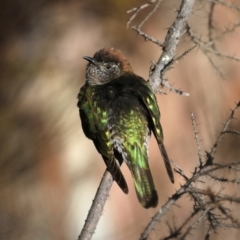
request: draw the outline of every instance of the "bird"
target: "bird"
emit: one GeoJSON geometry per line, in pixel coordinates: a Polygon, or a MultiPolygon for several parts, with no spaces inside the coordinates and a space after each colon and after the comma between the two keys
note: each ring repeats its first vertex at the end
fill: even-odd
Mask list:
{"type": "Polygon", "coordinates": [[[169,158],[163,142],[163,131],[160,122],[160,112],[155,95],[148,82],[141,77],[135,74],[131,65],[121,51],[114,48],[103,48],[95,53],[93,57],[86,56],[82,58],[88,61],[86,69],[86,82],[79,90],[77,107],[78,105],[81,120],[82,128],[86,137],[92,140],[97,150],[101,155],[106,165],[107,169],[124,193],[128,194],[128,186],[120,168],[122,163],[125,162],[131,173],[137,197],[141,205],[145,208],[156,207],[158,203],[158,196],[149,166],[149,140],[152,132],[155,137],[159,148],[169,177],[172,183],[174,183],[174,177],[169,158]]]}

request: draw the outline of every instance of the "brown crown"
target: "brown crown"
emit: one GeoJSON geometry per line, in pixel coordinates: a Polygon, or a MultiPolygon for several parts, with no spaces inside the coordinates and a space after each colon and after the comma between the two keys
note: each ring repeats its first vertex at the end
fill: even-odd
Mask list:
{"type": "Polygon", "coordinates": [[[131,64],[127,61],[126,57],[122,54],[122,52],[116,49],[112,48],[103,48],[94,54],[94,58],[99,62],[111,62],[120,63],[120,64],[122,71],[127,72],[133,72],[133,70],[131,64]]]}

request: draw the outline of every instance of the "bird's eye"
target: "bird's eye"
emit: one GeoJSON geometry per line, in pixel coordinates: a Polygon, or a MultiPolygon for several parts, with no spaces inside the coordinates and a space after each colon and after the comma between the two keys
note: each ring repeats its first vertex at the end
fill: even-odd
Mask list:
{"type": "Polygon", "coordinates": [[[112,64],[107,64],[106,67],[106,69],[110,70],[112,66],[110,65],[112,64]]]}

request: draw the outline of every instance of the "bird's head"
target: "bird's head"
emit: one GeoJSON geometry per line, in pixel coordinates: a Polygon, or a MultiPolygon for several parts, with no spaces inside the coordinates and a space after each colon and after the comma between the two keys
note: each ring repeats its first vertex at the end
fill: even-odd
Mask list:
{"type": "Polygon", "coordinates": [[[131,65],[120,51],[113,48],[105,48],[95,53],[93,57],[87,57],[89,56],[83,57],[83,58],[89,62],[87,66],[86,73],[86,79],[88,84],[91,85],[99,85],[104,84],[112,80],[121,76],[125,73],[129,73],[133,72],[131,65]]]}

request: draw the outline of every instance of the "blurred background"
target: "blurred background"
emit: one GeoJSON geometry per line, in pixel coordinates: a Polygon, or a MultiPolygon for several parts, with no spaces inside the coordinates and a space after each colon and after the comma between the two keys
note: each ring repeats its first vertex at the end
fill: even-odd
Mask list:
{"type": "MultiPolygon", "coordinates": [[[[157,61],[161,53],[161,49],[150,42],[146,42],[131,29],[126,29],[126,23],[129,17],[125,11],[142,4],[142,0],[125,1],[107,0],[100,4],[95,1],[15,0],[16,1],[2,1],[0,11],[0,170],[0,239],[38,240],[75,240],[80,232],[105,168],[103,161],[90,140],[85,137],[82,131],[77,106],[77,95],[80,87],[84,84],[86,62],[81,57],[90,56],[103,47],[114,47],[122,50],[131,63],[136,73],[147,79],[151,60],[157,61]]],[[[191,97],[184,97],[171,93],[164,95],[158,95],[159,106],[162,114],[161,121],[164,131],[166,147],[171,158],[184,169],[186,175],[190,176],[198,162],[197,151],[190,115],[194,111],[201,141],[202,154],[210,150],[230,111],[240,99],[240,64],[228,59],[215,58],[216,63],[226,79],[221,79],[202,52],[196,48],[165,75],[173,86],[189,93],[191,97]]],[[[130,193],[125,196],[114,182],[102,217],[94,235],[94,240],[107,239],[137,239],[144,228],[157,209],[143,209],[137,199],[129,171],[124,164],[122,170],[128,182],[130,193]]],[[[168,179],[155,139],[152,137],[150,144],[150,163],[159,197],[159,207],[178,189],[183,180],[175,174],[176,182],[173,186],[168,179]]],[[[175,1],[164,1],[158,10],[142,29],[162,42],[167,31],[174,20],[179,3],[175,1]]],[[[157,239],[168,234],[167,222],[173,226],[182,222],[191,211],[190,199],[184,198],[179,201],[180,208],[174,206],[157,226],[150,239],[157,239]]],[[[218,149],[216,161],[225,162],[239,160],[240,152],[240,139],[234,136],[224,138],[218,149]]],[[[209,7],[202,2],[195,9],[190,22],[195,34],[203,39],[206,34],[209,7]]],[[[239,14],[224,7],[216,7],[214,15],[214,23],[217,30],[222,31],[239,21],[239,14]]],[[[218,46],[223,53],[240,58],[240,32],[237,28],[219,41],[218,46]]],[[[240,239],[239,230],[223,231],[212,239],[240,239]]],[[[178,49],[178,55],[193,45],[188,37],[184,37],[178,49]]],[[[207,227],[203,225],[188,238],[197,239],[202,237],[207,227]]],[[[231,125],[232,129],[240,129],[240,116],[239,111],[231,125]]],[[[138,24],[151,8],[143,11],[133,23],[138,24]]],[[[219,188],[215,183],[210,182],[211,189],[219,188]]],[[[240,189],[235,188],[231,190],[236,194],[240,189]]],[[[239,216],[239,207],[234,210],[239,216]]]]}

